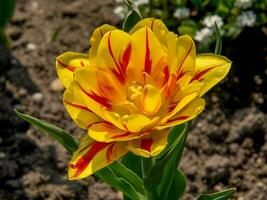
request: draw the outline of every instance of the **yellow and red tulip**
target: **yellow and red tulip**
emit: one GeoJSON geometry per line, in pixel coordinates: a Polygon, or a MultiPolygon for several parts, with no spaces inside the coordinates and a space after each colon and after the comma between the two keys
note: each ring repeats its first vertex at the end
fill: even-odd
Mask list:
{"type": "Polygon", "coordinates": [[[70,115],[80,128],[87,130],[88,134],[81,139],[78,150],[74,153],[69,165],[69,179],[73,180],[84,178],[115,161],[130,151],[139,156],[148,157],[157,155],[165,148],[170,127],[186,122],[196,117],[204,109],[205,101],[201,96],[225,77],[229,70],[231,63],[227,58],[212,54],[206,54],[196,55],[195,45],[191,38],[186,35],[177,37],[174,33],[169,31],[160,19],[147,18],[137,23],[129,33],[119,30],[109,25],[103,25],[95,30],[90,40],[91,48],[88,54],[68,52],[59,56],[56,63],[58,75],[66,89],[64,96],[64,104],[70,115]]]}

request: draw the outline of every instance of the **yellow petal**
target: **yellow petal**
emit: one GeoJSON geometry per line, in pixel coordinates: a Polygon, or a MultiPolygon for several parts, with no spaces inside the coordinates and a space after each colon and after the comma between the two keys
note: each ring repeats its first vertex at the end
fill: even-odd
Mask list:
{"type": "Polygon", "coordinates": [[[155,35],[159,41],[163,44],[166,44],[166,40],[165,37],[168,33],[169,32],[167,28],[164,23],[160,20],[152,18],[147,18],[140,21],[131,29],[129,33],[132,34],[139,30],[140,29],[146,27],[144,28],[149,28],[155,35]]]}
{"type": "Polygon", "coordinates": [[[139,156],[148,157],[155,156],[159,154],[166,146],[168,142],[169,129],[165,129],[163,130],[154,132],[149,135],[143,137],[143,138],[135,140],[129,141],[127,148],[133,153],[139,156]]]}
{"type": "Polygon", "coordinates": [[[99,93],[99,83],[97,77],[97,71],[99,71],[95,68],[90,68],[88,69],[81,69],[76,71],[75,74],[75,81],[76,81],[80,91],[81,91],[81,98],[83,98],[84,104],[91,110],[106,121],[107,121],[113,124],[119,128],[124,130],[124,128],[120,120],[120,115],[113,110],[111,99],[109,99],[104,95],[101,93],[99,93]]]}
{"type": "Polygon", "coordinates": [[[110,164],[114,161],[117,160],[129,151],[125,148],[126,144],[122,143],[111,143],[97,142],[93,140],[87,135],[81,139],[79,147],[77,151],[73,155],[71,160],[69,164],[69,168],[68,175],[69,180],[77,180],[85,178],[91,175],[98,170],[103,168],[110,164]]]}
{"type": "Polygon", "coordinates": [[[132,35],[132,53],[129,65],[127,69],[127,78],[128,82],[136,81],[140,83],[144,83],[143,76],[143,72],[146,72],[148,74],[158,74],[157,67],[158,63],[165,59],[167,56],[166,52],[153,32],[148,28],[141,28],[132,35]]]}
{"type": "Polygon", "coordinates": [[[146,85],[143,90],[141,100],[141,109],[142,113],[146,114],[147,115],[153,115],[157,113],[161,106],[162,100],[161,92],[160,89],[157,88],[152,85],[146,85]]]}
{"type": "Polygon", "coordinates": [[[160,130],[177,125],[181,124],[185,122],[195,118],[196,116],[202,112],[205,106],[205,100],[201,98],[196,98],[196,99],[192,101],[180,111],[166,122],[165,124],[158,126],[154,127],[159,130],[160,130]]]}
{"type": "Polygon", "coordinates": [[[73,82],[67,89],[64,93],[64,104],[68,112],[72,118],[77,124],[80,128],[85,129],[86,129],[92,124],[103,120],[87,107],[82,97],[81,91],[75,82],[73,82]]]}
{"type": "Polygon", "coordinates": [[[145,129],[149,129],[148,128],[153,126],[159,119],[158,117],[151,119],[148,117],[142,114],[133,114],[131,115],[126,115],[121,118],[121,122],[126,129],[127,130],[130,132],[134,132],[135,133],[140,132],[145,129]]]}
{"type": "Polygon", "coordinates": [[[176,72],[178,77],[180,73],[187,73],[191,72],[192,73],[194,69],[196,56],[196,50],[195,45],[193,41],[190,36],[186,35],[182,35],[184,36],[179,36],[177,39],[177,59],[176,72]]]}
{"type": "Polygon", "coordinates": [[[204,83],[203,87],[201,88],[200,97],[226,76],[230,69],[231,65],[231,61],[229,60],[225,57],[212,54],[199,54],[201,55],[197,55],[196,60],[195,74],[192,80],[197,80],[204,83]]]}
{"type": "Polygon", "coordinates": [[[76,69],[83,67],[88,67],[89,65],[89,61],[88,56],[89,55],[80,53],[72,52],[67,52],[57,57],[56,62],[56,67],[58,76],[65,88],[68,88],[71,83],[73,80],[73,74],[76,69]]]}
{"type": "Polygon", "coordinates": [[[109,69],[120,82],[124,84],[126,79],[126,70],[128,66],[131,56],[132,49],[131,42],[131,38],[129,34],[119,30],[114,30],[104,35],[104,36],[99,45],[97,55],[97,64],[99,68],[104,69],[109,69]]]}
{"type": "Polygon", "coordinates": [[[106,142],[123,141],[127,141],[138,138],[142,137],[142,136],[147,134],[146,132],[142,133],[133,133],[129,132],[119,129],[112,124],[107,122],[101,122],[99,123],[94,124],[89,128],[88,132],[89,136],[93,139],[100,142],[106,142]]]}
{"type": "Polygon", "coordinates": [[[103,25],[96,29],[95,30],[92,35],[90,39],[90,43],[91,47],[89,51],[89,56],[90,60],[94,60],[97,54],[98,47],[101,40],[105,34],[112,30],[113,30],[117,29],[113,26],[106,24],[103,25]]]}

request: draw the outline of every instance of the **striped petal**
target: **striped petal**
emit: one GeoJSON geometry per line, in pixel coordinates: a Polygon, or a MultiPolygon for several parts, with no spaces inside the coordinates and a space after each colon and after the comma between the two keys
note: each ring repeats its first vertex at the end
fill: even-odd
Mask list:
{"type": "Polygon", "coordinates": [[[165,45],[166,44],[166,40],[165,36],[167,35],[169,31],[165,25],[162,21],[163,20],[160,20],[152,18],[147,18],[140,21],[131,29],[130,34],[132,34],[139,30],[140,29],[146,27],[144,28],[149,28],[155,35],[160,42],[165,45]]]}
{"type": "MultiPolygon", "coordinates": [[[[195,64],[196,50],[195,45],[193,41],[190,36],[186,35],[182,35],[184,36],[179,36],[176,43],[177,45],[177,52],[176,57],[177,55],[177,64],[175,70],[178,77],[182,73],[192,73],[194,69],[195,64]]],[[[171,69],[171,71],[173,70],[175,69],[171,69]]]]}
{"type": "Polygon", "coordinates": [[[69,168],[68,175],[69,180],[77,180],[88,177],[98,170],[103,168],[110,164],[114,161],[117,160],[128,152],[126,148],[124,143],[110,143],[98,142],[93,140],[87,135],[81,139],[78,150],[74,153],[71,160],[69,164],[69,168]]]}
{"type": "Polygon", "coordinates": [[[205,106],[205,100],[201,98],[196,98],[188,104],[180,111],[175,115],[169,119],[168,120],[167,122],[162,125],[154,127],[157,129],[160,130],[170,127],[178,125],[190,120],[194,119],[196,116],[202,112],[205,106]]]}
{"type": "Polygon", "coordinates": [[[130,59],[132,50],[131,39],[130,35],[129,34],[119,30],[113,30],[115,31],[111,31],[107,34],[105,34],[99,45],[98,51],[97,54],[97,59],[98,67],[104,69],[109,69],[119,81],[123,84],[125,83],[126,77],[126,72],[130,59]]]}
{"type": "MultiPolygon", "coordinates": [[[[116,100],[116,98],[109,99],[102,93],[100,93],[104,91],[99,90],[99,81],[97,78],[97,73],[98,69],[94,68],[89,68],[91,69],[81,69],[76,71],[75,74],[75,80],[77,84],[78,88],[75,88],[79,90],[80,90],[81,94],[80,98],[82,98],[84,102],[85,105],[91,110],[103,119],[113,124],[117,127],[121,129],[126,130],[122,124],[120,119],[121,119],[120,115],[113,110],[112,104],[111,100],[116,100]]],[[[113,92],[110,89],[109,92],[113,92]]],[[[116,96],[115,92],[113,96],[116,96]]],[[[109,83],[112,85],[112,82],[109,83]]]]}
{"type": "MultiPolygon", "coordinates": [[[[192,101],[199,96],[199,93],[203,84],[201,83],[195,82],[185,86],[181,89],[173,92],[174,93],[169,101],[169,103],[165,104],[165,108],[167,106],[165,114],[163,118],[159,124],[161,125],[165,123],[171,118],[175,115],[192,101]]],[[[190,78],[192,77],[190,76],[189,76],[190,78]]]]}
{"type": "Polygon", "coordinates": [[[127,69],[127,78],[128,82],[136,81],[140,83],[144,83],[143,71],[144,72],[148,74],[156,74],[158,73],[157,68],[158,63],[165,59],[167,56],[166,51],[163,49],[161,44],[153,32],[148,28],[141,28],[132,35],[132,53],[131,57],[135,59],[130,59],[129,65],[127,69]]]}
{"type": "Polygon", "coordinates": [[[103,121],[103,119],[96,115],[93,111],[88,108],[84,102],[83,98],[81,98],[82,94],[82,92],[77,85],[77,83],[73,82],[67,89],[64,93],[64,104],[68,112],[72,118],[80,128],[85,129],[86,129],[91,125],[97,122],[103,121]]]}
{"type": "Polygon", "coordinates": [[[144,135],[149,134],[147,133],[133,133],[125,131],[122,130],[117,128],[117,127],[110,123],[106,122],[100,122],[102,123],[97,123],[92,125],[88,131],[89,136],[95,140],[101,142],[105,142],[124,141],[128,141],[134,139],[139,138],[144,135]]]}
{"type": "Polygon", "coordinates": [[[225,77],[229,71],[231,66],[231,61],[229,60],[225,57],[212,54],[199,54],[201,55],[197,55],[196,60],[195,74],[192,79],[193,82],[193,80],[197,80],[204,83],[203,87],[201,88],[200,97],[204,94],[215,85],[225,77]]]}
{"type": "Polygon", "coordinates": [[[125,129],[129,131],[130,132],[136,133],[141,132],[150,128],[151,127],[152,127],[159,121],[159,117],[154,117],[156,118],[151,119],[148,117],[142,114],[132,114],[130,115],[126,115],[121,118],[121,122],[125,129]]]}
{"type": "Polygon", "coordinates": [[[89,55],[80,53],[72,52],[67,52],[57,57],[56,62],[56,68],[58,76],[65,88],[68,88],[71,83],[73,80],[73,74],[76,69],[89,66],[89,61],[88,56],[89,55]]]}
{"type": "Polygon", "coordinates": [[[159,154],[166,146],[168,142],[169,129],[165,129],[163,130],[154,132],[151,134],[140,139],[136,140],[129,141],[129,143],[127,147],[131,152],[139,156],[148,157],[155,156],[159,154]]]}
{"type": "Polygon", "coordinates": [[[99,46],[99,44],[101,40],[105,34],[112,30],[116,30],[117,29],[113,26],[106,24],[105,24],[101,26],[94,31],[90,39],[90,43],[91,47],[89,51],[89,56],[90,60],[94,60],[96,55],[97,55],[97,51],[99,46]]]}

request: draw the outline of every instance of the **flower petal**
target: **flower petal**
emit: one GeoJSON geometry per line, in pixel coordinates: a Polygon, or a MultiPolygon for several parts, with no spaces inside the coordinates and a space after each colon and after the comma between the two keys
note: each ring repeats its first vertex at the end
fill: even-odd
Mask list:
{"type": "Polygon", "coordinates": [[[168,121],[162,125],[154,127],[157,129],[160,130],[177,125],[181,124],[185,122],[195,118],[196,116],[202,112],[205,106],[205,100],[201,98],[196,98],[196,99],[192,101],[180,111],[175,115],[172,118],[168,119],[168,121]]]}
{"type": "MultiPolygon", "coordinates": [[[[177,59],[176,72],[178,77],[180,74],[181,73],[192,73],[194,69],[195,64],[196,52],[195,44],[194,43],[190,36],[186,35],[182,35],[184,36],[179,36],[177,39],[177,55],[176,53],[177,59]]],[[[171,71],[173,70],[172,68],[171,71]]]]}
{"type": "MultiPolygon", "coordinates": [[[[75,74],[75,81],[77,82],[78,88],[81,92],[81,97],[79,98],[83,98],[84,104],[91,110],[106,121],[107,121],[113,124],[119,128],[124,130],[125,129],[122,124],[120,120],[120,115],[113,110],[112,101],[110,100],[114,100],[119,99],[117,93],[113,93],[116,98],[110,98],[108,99],[105,94],[108,94],[101,91],[99,89],[99,84],[101,84],[97,78],[98,77],[97,73],[98,69],[94,68],[88,68],[86,69],[81,69],[76,71],[75,74]]],[[[105,72],[101,72],[98,76],[104,75],[105,72]]],[[[116,87],[116,84],[111,83],[110,81],[110,86],[113,85],[116,87]]],[[[116,90],[109,90],[109,92],[113,92],[116,90]]]]}
{"type": "Polygon", "coordinates": [[[77,151],[73,155],[71,160],[69,164],[69,168],[68,175],[69,180],[77,180],[88,177],[98,170],[103,168],[110,164],[114,161],[118,159],[129,151],[125,148],[126,144],[118,142],[116,143],[110,143],[98,142],[93,140],[87,135],[81,139],[79,147],[77,151]]]}
{"type": "Polygon", "coordinates": [[[127,148],[133,153],[139,156],[148,157],[155,156],[161,152],[164,149],[168,142],[169,129],[165,129],[163,130],[154,132],[149,135],[143,137],[143,138],[136,140],[129,141],[127,148]]]}
{"type": "Polygon", "coordinates": [[[116,30],[117,29],[113,26],[106,24],[105,24],[95,29],[95,30],[92,35],[90,39],[90,43],[91,47],[89,51],[89,56],[90,60],[94,60],[97,54],[98,49],[99,45],[100,42],[104,35],[108,32],[112,30],[116,30]]]}
{"type": "Polygon", "coordinates": [[[81,91],[75,82],[74,82],[70,84],[70,85],[64,93],[64,104],[68,112],[72,118],[77,124],[80,128],[85,129],[86,129],[92,124],[101,121],[103,121],[103,119],[96,115],[93,111],[88,108],[81,97],[82,96],[81,91]]]}
{"type": "Polygon", "coordinates": [[[117,128],[117,127],[110,123],[106,122],[99,122],[101,123],[96,123],[91,126],[90,127],[88,131],[89,136],[93,139],[100,142],[105,142],[124,141],[128,141],[130,140],[139,138],[149,133],[145,132],[137,133],[130,133],[132,132],[122,130],[117,128]]]}
{"type": "Polygon", "coordinates": [[[131,38],[129,34],[125,32],[118,30],[115,30],[111,31],[107,34],[105,34],[99,45],[99,46],[97,54],[97,63],[99,68],[104,69],[109,69],[120,82],[124,84],[126,79],[126,72],[131,56],[132,49],[131,42],[131,38]]]}
{"type": "Polygon", "coordinates": [[[148,84],[150,85],[146,85],[143,90],[141,100],[141,109],[142,113],[146,114],[147,115],[153,115],[157,113],[161,106],[162,102],[162,97],[160,89],[157,88],[152,85],[148,84]]]}
{"type": "Polygon", "coordinates": [[[84,67],[88,67],[89,65],[89,61],[88,56],[89,55],[80,53],[72,52],[67,52],[57,57],[56,62],[56,67],[58,76],[65,88],[68,88],[71,83],[73,80],[73,75],[74,71],[78,68],[84,67]]]}
{"type": "Polygon", "coordinates": [[[165,25],[162,21],[163,20],[160,20],[152,18],[147,18],[140,21],[131,29],[129,33],[132,34],[139,30],[140,29],[145,27],[150,29],[155,35],[159,41],[163,44],[167,43],[166,42],[165,36],[167,35],[169,31],[165,25]]]}
{"type": "Polygon", "coordinates": [[[151,119],[148,117],[142,114],[134,114],[130,115],[126,115],[121,118],[121,122],[127,131],[135,133],[145,130],[149,129],[149,127],[151,127],[157,123],[159,119],[159,117],[154,117],[156,118],[151,119]]]}
{"type": "Polygon", "coordinates": [[[203,87],[201,88],[200,97],[226,76],[230,69],[231,65],[231,61],[229,60],[225,57],[212,54],[199,54],[201,55],[197,55],[196,60],[195,75],[193,76],[192,81],[197,80],[204,83],[203,87]]]}
{"type": "Polygon", "coordinates": [[[163,49],[161,44],[153,32],[148,28],[141,28],[132,35],[132,57],[130,57],[135,59],[130,59],[129,65],[127,69],[127,78],[128,82],[136,81],[140,83],[144,83],[143,72],[144,72],[148,74],[156,74],[158,73],[157,68],[158,63],[165,59],[167,57],[166,50],[163,49]]]}

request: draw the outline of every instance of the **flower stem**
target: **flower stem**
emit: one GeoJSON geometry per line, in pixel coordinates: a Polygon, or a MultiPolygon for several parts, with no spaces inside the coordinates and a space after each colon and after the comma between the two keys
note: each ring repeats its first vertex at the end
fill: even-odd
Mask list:
{"type": "MultiPolygon", "coordinates": [[[[153,166],[153,158],[141,158],[141,164],[142,174],[143,180],[146,178],[147,174],[152,166],[153,166]]],[[[148,182],[149,186],[150,187],[146,188],[146,200],[156,200],[158,199],[157,194],[156,188],[154,187],[153,183],[149,183],[148,182]]]]}

